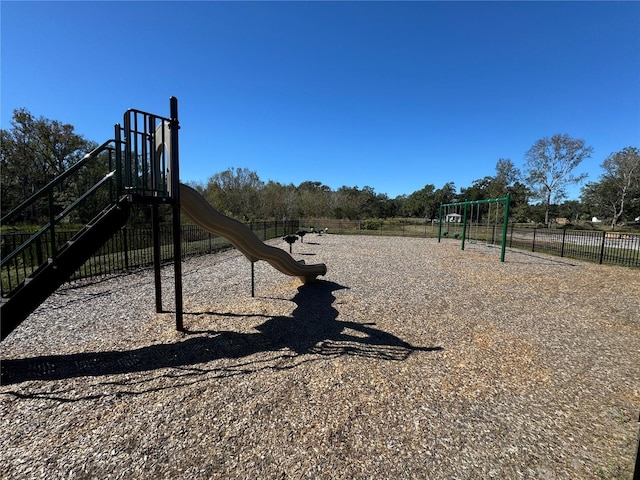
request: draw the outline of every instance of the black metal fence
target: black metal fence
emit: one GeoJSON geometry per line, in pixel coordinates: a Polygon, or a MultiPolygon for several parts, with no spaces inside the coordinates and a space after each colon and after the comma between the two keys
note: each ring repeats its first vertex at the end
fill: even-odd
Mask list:
{"type": "MultiPolygon", "coordinates": [[[[522,228],[513,224],[508,228],[507,247],[596,262],[631,267],[640,267],[640,234],[603,231],[537,228],[522,228]]],[[[374,235],[420,237],[437,237],[438,224],[422,219],[395,219],[354,221],[344,220],[308,220],[302,224],[299,220],[258,222],[247,224],[256,235],[263,241],[296,232],[301,229],[348,235],[374,235]]],[[[153,261],[152,229],[145,227],[125,226],[102,247],[72,276],[70,280],[123,272],[151,266],[153,261]]],[[[50,256],[49,248],[51,241],[44,236],[21,254],[19,262],[12,262],[2,269],[2,292],[9,292],[37,266],[50,256]]],[[[183,257],[212,253],[231,247],[229,241],[206,231],[195,225],[183,224],[181,233],[183,257]]],[[[3,255],[7,255],[30,237],[30,233],[3,233],[0,237],[3,255]]],[[[171,225],[161,225],[161,263],[172,262],[173,250],[171,225]]],[[[478,233],[470,225],[466,239],[484,241],[485,237],[495,242],[501,234],[502,226],[497,225],[478,233]]],[[[56,244],[62,244],[73,236],[74,231],[56,231],[56,244]]]]}
{"type": "MultiPolygon", "coordinates": [[[[153,265],[153,252],[152,229],[147,227],[125,226],[112,237],[86,262],[74,273],[70,280],[76,280],[90,277],[124,272],[153,265]]],[[[51,240],[44,236],[35,242],[18,257],[15,262],[11,262],[2,269],[2,292],[10,292],[39,265],[50,256],[51,240]]],[[[214,235],[194,225],[184,223],[181,227],[182,251],[183,258],[191,256],[211,253],[231,247],[230,242],[222,237],[214,235]]],[[[255,234],[263,241],[298,231],[299,223],[295,221],[284,221],[255,222],[247,224],[255,234]]],[[[13,232],[0,234],[0,243],[5,257],[31,237],[31,233],[17,233],[13,232]]],[[[171,225],[160,225],[161,262],[165,263],[173,261],[173,239],[171,225]]],[[[61,245],[70,239],[77,232],[70,231],[56,231],[56,244],[61,245]]]]}
{"type": "Polygon", "coordinates": [[[523,249],[560,256],[597,262],[601,264],[611,264],[634,267],[640,267],[640,234],[605,231],[538,228],[534,229],[517,228],[512,225],[509,230],[507,246],[514,248],[523,249]]]}
{"type": "MultiPolygon", "coordinates": [[[[596,262],[603,264],[609,264],[633,267],[640,267],[640,234],[593,230],[551,229],[545,228],[525,228],[510,224],[507,234],[507,247],[596,262]]],[[[304,225],[309,225],[318,230],[326,229],[330,233],[350,235],[377,235],[423,237],[438,237],[438,224],[430,220],[420,219],[366,220],[353,220],[315,219],[306,221],[304,225]]],[[[502,224],[488,226],[484,225],[467,224],[466,240],[474,240],[493,244],[500,241],[502,230],[502,224]]],[[[448,228],[452,230],[449,241],[460,241],[462,225],[452,223],[448,228]],[[451,238],[455,232],[457,239],[451,238]]]]}

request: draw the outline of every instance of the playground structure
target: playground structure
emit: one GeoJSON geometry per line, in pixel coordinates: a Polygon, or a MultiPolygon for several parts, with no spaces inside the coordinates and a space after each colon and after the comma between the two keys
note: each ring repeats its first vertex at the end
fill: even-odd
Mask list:
{"type": "Polygon", "coordinates": [[[501,233],[499,237],[501,250],[500,261],[504,262],[505,256],[508,226],[510,197],[504,197],[485,200],[467,201],[455,203],[441,204],[439,210],[438,233],[438,244],[443,236],[456,239],[461,239],[461,250],[464,250],[467,238],[471,244],[483,241],[488,248],[496,245],[496,228],[500,228],[501,233]],[[443,232],[443,222],[448,228],[443,232]],[[499,211],[502,206],[502,212],[499,211]]]}
{"type": "Polygon", "coordinates": [[[283,250],[265,244],[245,225],[218,212],[195,190],[179,182],[179,128],[177,98],[171,97],[169,118],[133,109],[126,110],[122,126],[116,123],[114,138],[101,145],[3,217],[0,225],[14,224],[28,218],[35,208],[47,210],[47,223],[20,245],[8,252],[3,248],[0,269],[2,275],[1,322],[1,339],[5,338],[80,267],[96,251],[128,221],[132,204],[151,206],[156,312],[163,312],[162,299],[159,220],[159,205],[171,205],[172,218],[176,329],[183,330],[182,270],[180,233],[181,211],[203,229],[224,237],[250,260],[252,267],[257,260],[265,260],[282,273],[300,278],[301,282],[308,283],[327,272],[325,264],[306,265],[296,261],[283,250]],[[89,169],[105,170],[107,174],[66,205],[61,206],[56,202],[59,192],[89,169]],[[66,243],[56,244],[55,228],[81,211],[91,220],[66,243]],[[46,258],[41,254],[44,246],[46,258]]]}

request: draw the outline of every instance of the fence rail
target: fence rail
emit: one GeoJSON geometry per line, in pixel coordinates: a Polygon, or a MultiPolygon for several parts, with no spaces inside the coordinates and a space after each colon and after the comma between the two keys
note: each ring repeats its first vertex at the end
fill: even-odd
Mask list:
{"type": "MultiPolygon", "coordinates": [[[[86,262],[71,276],[70,281],[97,276],[124,272],[153,265],[153,252],[152,229],[145,227],[125,226],[113,236],[86,262]]],[[[35,242],[2,268],[2,292],[3,296],[10,292],[30,275],[43,261],[51,256],[50,247],[52,243],[48,238],[43,237],[40,241],[35,242]]],[[[182,250],[183,259],[190,256],[216,252],[230,247],[230,242],[222,237],[214,235],[194,225],[184,224],[181,228],[182,250]]],[[[298,221],[285,221],[255,222],[247,224],[256,235],[263,241],[298,231],[298,221]]],[[[12,233],[0,234],[3,257],[7,256],[31,237],[31,233],[12,233]]],[[[160,252],[162,264],[173,260],[173,237],[171,225],[160,225],[161,247],[160,252]]],[[[74,235],[76,231],[56,231],[56,244],[62,245],[74,235]]]]}
{"type": "MultiPolygon", "coordinates": [[[[508,230],[507,247],[606,264],[634,267],[640,267],[640,234],[597,231],[516,227],[513,223],[508,230]]],[[[438,224],[420,219],[369,220],[363,221],[337,220],[326,220],[286,221],[254,222],[246,225],[263,241],[301,230],[326,230],[330,233],[348,235],[372,235],[422,237],[437,237],[438,224]]],[[[96,276],[125,272],[134,269],[147,267],[153,265],[152,228],[125,226],[91,257],[69,280],[76,280],[96,276]]],[[[50,239],[44,237],[2,268],[2,293],[9,292],[33,272],[34,267],[50,256],[50,239]]],[[[194,225],[186,224],[181,227],[183,257],[212,253],[231,247],[226,239],[212,234],[194,225]]],[[[3,233],[0,237],[3,257],[9,254],[32,235],[28,233],[3,233]]],[[[161,225],[161,263],[172,262],[173,254],[171,225],[161,225]]],[[[498,225],[478,233],[470,225],[467,240],[485,241],[489,242],[499,238],[502,225],[498,225]]],[[[56,244],[62,244],[71,238],[75,231],[56,231],[56,244]]]]}
{"type": "MultiPolygon", "coordinates": [[[[507,247],[596,262],[600,263],[633,267],[640,267],[640,234],[592,230],[551,229],[545,228],[523,228],[510,224],[507,234],[507,247]]],[[[352,220],[314,219],[305,221],[304,225],[310,225],[317,229],[328,229],[329,233],[360,235],[386,235],[420,237],[438,237],[438,224],[429,220],[419,219],[367,220],[352,220]]],[[[500,239],[502,232],[502,223],[490,227],[467,224],[466,240],[474,240],[493,244],[500,239]]],[[[450,228],[451,232],[463,228],[461,224],[451,223],[450,228]]],[[[461,230],[457,238],[449,241],[460,241],[461,230]]]]}
{"type": "Polygon", "coordinates": [[[640,267],[640,234],[602,231],[591,231],[560,229],[528,229],[516,228],[511,226],[507,245],[511,247],[560,256],[597,262],[601,264],[611,264],[634,267],[640,267]]]}

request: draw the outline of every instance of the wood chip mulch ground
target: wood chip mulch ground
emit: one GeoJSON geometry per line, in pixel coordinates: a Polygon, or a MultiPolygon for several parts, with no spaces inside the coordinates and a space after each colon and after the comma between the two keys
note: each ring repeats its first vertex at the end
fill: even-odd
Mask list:
{"type": "MultiPolygon", "coordinates": [[[[255,266],[256,298],[251,298],[250,263],[235,250],[189,259],[183,265],[186,333],[175,332],[171,266],[163,269],[163,302],[167,313],[156,314],[152,270],[62,287],[0,345],[2,373],[0,391],[0,476],[4,479],[140,479],[173,478],[196,479],[479,479],[567,479],[632,478],[638,444],[640,401],[640,271],[508,250],[505,263],[500,263],[498,249],[471,244],[462,252],[457,241],[428,239],[310,234],[293,245],[293,256],[309,263],[326,262],[329,273],[315,284],[303,286],[260,261],[255,266]]],[[[288,251],[282,240],[271,242],[288,251]]]]}

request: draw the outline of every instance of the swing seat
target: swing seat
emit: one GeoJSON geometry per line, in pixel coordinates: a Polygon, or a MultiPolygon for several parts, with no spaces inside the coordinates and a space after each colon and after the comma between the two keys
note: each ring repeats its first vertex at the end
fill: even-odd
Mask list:
{"type": "Polygon", "coordinates": [[[458,239],[460,235],[458,233],[454,233],[453,237],[456,239],[458,239]]]}

